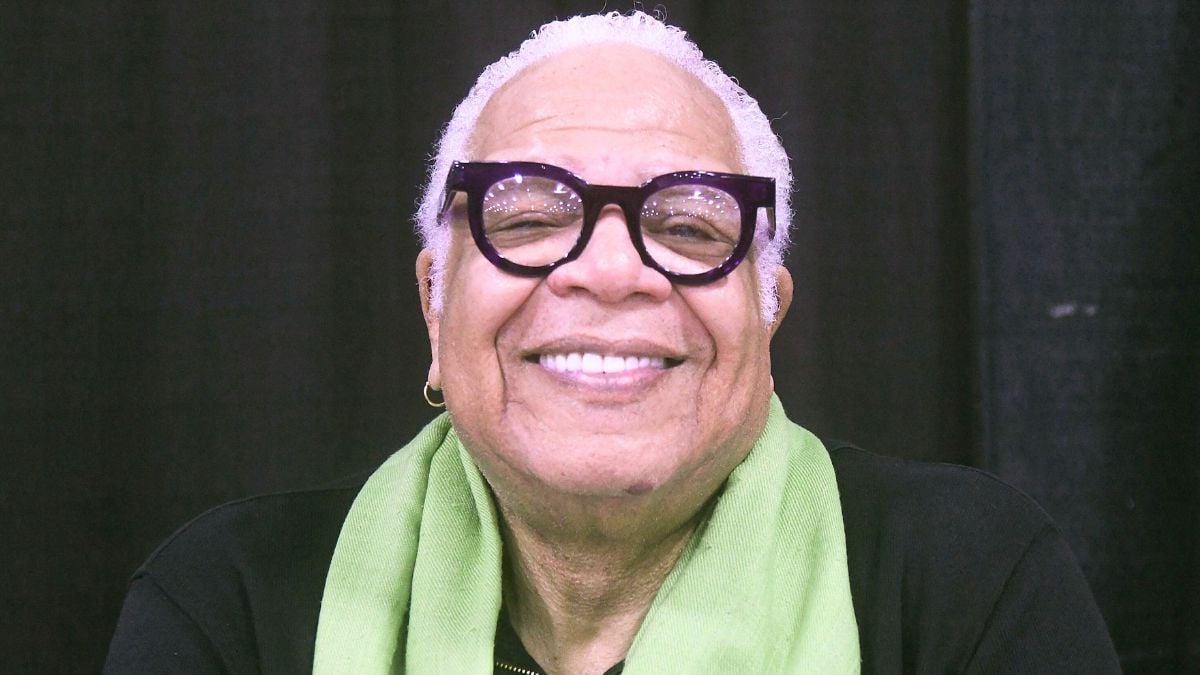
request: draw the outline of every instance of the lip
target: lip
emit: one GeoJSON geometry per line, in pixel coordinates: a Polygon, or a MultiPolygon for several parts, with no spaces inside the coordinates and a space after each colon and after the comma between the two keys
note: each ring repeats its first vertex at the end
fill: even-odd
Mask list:
{"type": "Polygon", "coordinates": [[[615,374],[642,369],[664,370],[669,364],[663,358],[632,355],[621,355],[601,354],[594,352],[572,352],[568,353],[548,353],[540,355],[539,364],[544,368],[558,372],[569,373],[581,372],[589,374],[615,374]]]}
{"type": "Polygon", "coordinates": [[[547,340],[523,351],[522,358],[536,363],[541,354],[595,353],[602,355],[648,357],[661,359],[676,366],[687,359],[686,354],[654,340],[638,338],[628,338],[615,340],[584,337],[564,337],[547,340]]]}
{"type": "Polygon", "coordinates": [[[568,337],[549,340],[523,353],[522,360],[553,381],[570,385],[576,389],[584,389],[603,394],[623,396],[645,391],[669,374],[671,370],[686,361],[686,356],[677,350],[652,340],[638,339],[602,340],[583,337],[568,337]],[[581,370],[561,370],[548,367],[541,362],[543,355],[564,355],[569,354],[595,354],[601,356],[635,357],[651,362],[616,372],[585,372],[581,370]]]}
{"type": "Polygon", "coordinates": [[[651,359],[665,366],[654,370],[671,369],[688,359],[684,353],[655,341],[639,339],[607,340],[590,339],[590,337],[558,337],[523,351],[521,358],[527,362],[536,364],[546,354],[553,356],[560,354],[596,354],[602,358],[609,357],[651,359]]]}

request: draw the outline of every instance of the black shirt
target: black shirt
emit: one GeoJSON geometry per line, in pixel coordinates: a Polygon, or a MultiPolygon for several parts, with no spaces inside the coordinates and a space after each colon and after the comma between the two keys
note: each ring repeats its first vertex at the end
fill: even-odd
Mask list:
{"type": "MultiPolygon", "coordinates": [[[[846,532],[849,576],[865,673],[1120,673],[1114,648],[1082,574],[1053,522],[1030,499],[981,471],[951,465],[925,464],[877,456],[855,448],[829,444],[838,483],[846,532]]],[[[311,672],[316,627],[325,577],[342,523],[362,482],[342,486],[251,498],[218,507],[190,522],[164,543],[134,575],[110,649],[104,672],[292,673],[311,672]]],[[[512,659],[529,659],[510,628],[499,626],[497,654],[512,659]]]]}

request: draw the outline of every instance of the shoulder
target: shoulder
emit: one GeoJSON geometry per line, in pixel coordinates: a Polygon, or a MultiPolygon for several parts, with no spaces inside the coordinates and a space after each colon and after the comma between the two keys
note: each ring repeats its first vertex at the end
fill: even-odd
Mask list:
{"type": "Polygon", "coordinates": [[[864,672],[886,672],[902,669],[924,672],[1065,672],[1084,662],[1095,668],[1088,672],[1115,672],[1115,652],[1082,574],[1052,519],[1031,498],[984,471],[956,465],[923,463],[875,455],[844,443],[828,443],[843,509],[851,587],[864,655],[864,672]]]}
{"type": "Polygon", "coordinates": [[[969,467],[949,464],[920,462],[877,455],[845,443],[831,442],[828,447],[837,478],[845,519],[882,534],[898,531],[910,536],[924,532],[932,534],[945,533],[948,526],[972,531],[986,531],[988,539],[1027,541],[1043,528],[1053,525],[1052,520],[1031,498],[987,472],[969,467]]]}
{"type": "Polygon", "coordinates": [[[306,558],[320,553],[323,544],[328,543],[330,555],[345,516],[361,484],[356,484],[255,496],[227,503],[209,510],[182,526],[154,551],[137,574],[171,575],[176,572],[202,566],[209,571],[223,567],[235,568],[243,572],[257,571],[256,562],[268,560],[306,558]]]}
{"type": "Polygon", "coordinates": [[[110,654],[118,653],[125,662],[148,663],[147,644],[151,642],[177,649],[190,644],[220,660],[226,670],[240,670],[242,665],[284,672],[309,664],[325,576],[342,524],[361,482],[354,481],[334,487],[259,496],[220,505],[190,521],[164,542],[135,573],[110,654]],[[162,628],[165,620],[178,627],[169,631],[162,628]]]}
{"type": "Polygon", "coordinates": [[[838,483],[852,580],[858,582],[857,594],[927,607],[978,599],[981,611],[988,601],[980,596],[989,592],[999,592],[1014,567],[1037,538],[1058,533],[1050,517],[1029,497],[984,471],[956,465],[926,463],[879,456],[845,444],[829,445],[838,483]]]}
{"type": "Polygon", "coordinates": [[[830,443],[829,448],[838,481],[852,580],[857,572],[860,592],[878,595],[911,592],[914,579],[923,579],[921,596],[904,599],[929,604],[940,596],[971,588],[980,593],[987,582],[999,587],[1032,542],[1055,528],[1050,518],[1032,499],[986,472],[963,466],[917,462],[881,456],[844,444],[830,443]]]}

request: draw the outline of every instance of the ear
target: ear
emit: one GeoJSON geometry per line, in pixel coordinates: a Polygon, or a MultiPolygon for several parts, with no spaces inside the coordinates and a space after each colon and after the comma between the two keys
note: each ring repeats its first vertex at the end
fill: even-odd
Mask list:
{"type": "Polygon", "coordinates": [[[789,309],[793,298],[793,278],[785,266],[779,265],[776,269],[776,291],[778,299],[778,307],[769,327],[769,334],[772,339],[789,309]]]}
{"type": "Polygon", "coordinates": [[[428,249],[421,249],[416,261],[416,276],[418,284],[421,307],[427,329],[431,352],[431,363],[428,374],[428,381],[431,387],[438,390],[442,389],[439,361],[439,341],[440,317],[432,309],[432,280],[431,273],[433,262],[433,252],[428,249]]]}

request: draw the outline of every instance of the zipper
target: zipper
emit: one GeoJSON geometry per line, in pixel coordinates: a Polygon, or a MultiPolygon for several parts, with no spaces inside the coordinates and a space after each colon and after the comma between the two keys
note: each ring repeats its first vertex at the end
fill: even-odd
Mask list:
{"type": "Polygon", "coordinates": [[[527,669],[511,665],[498,660],[494,662],[494,666],[499,670],[508,672],[517,673],[521,675],[544,675],[537,671],[527,669]]]}

